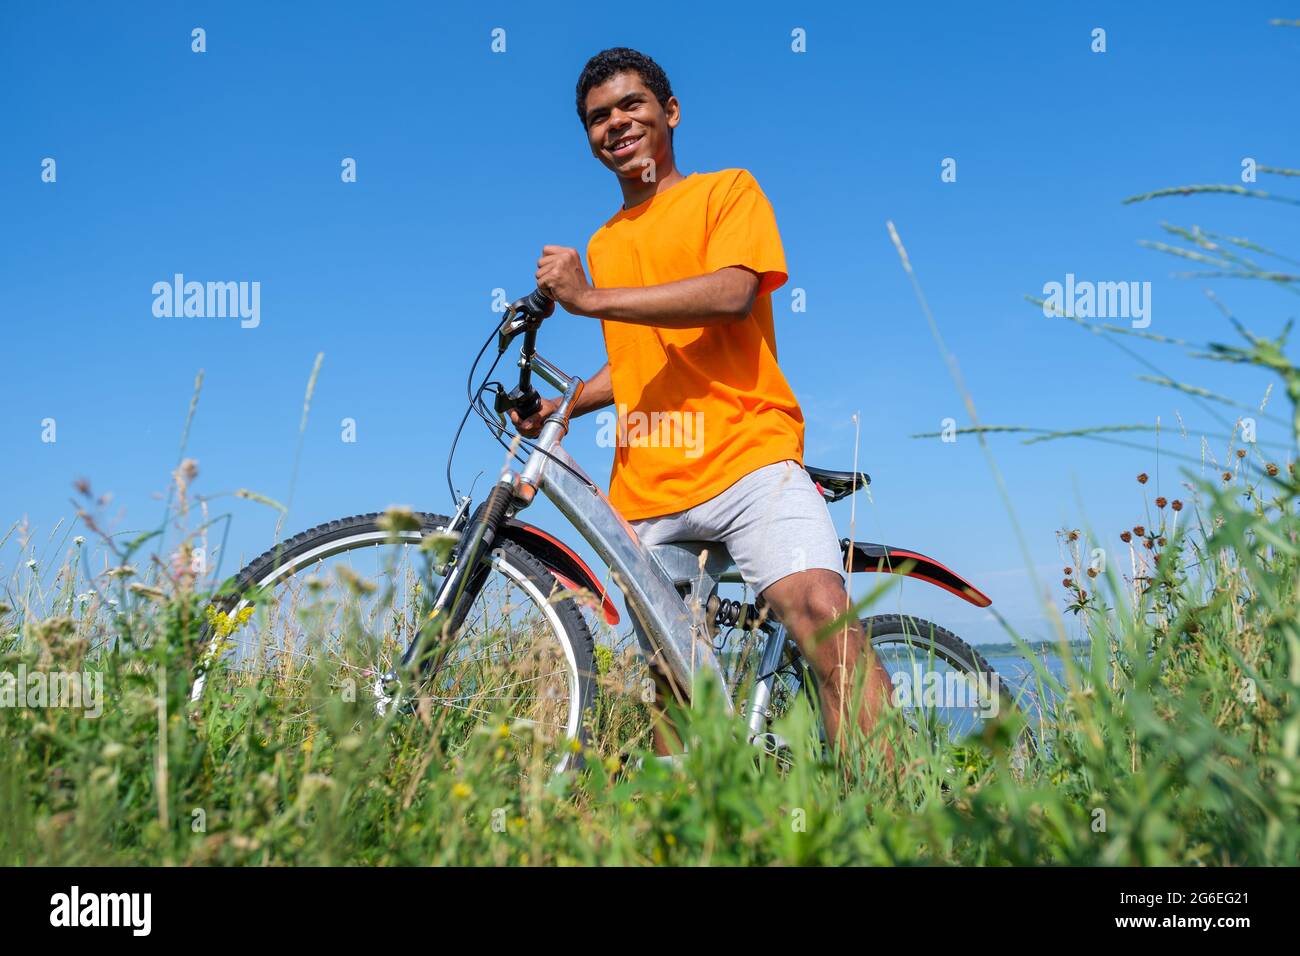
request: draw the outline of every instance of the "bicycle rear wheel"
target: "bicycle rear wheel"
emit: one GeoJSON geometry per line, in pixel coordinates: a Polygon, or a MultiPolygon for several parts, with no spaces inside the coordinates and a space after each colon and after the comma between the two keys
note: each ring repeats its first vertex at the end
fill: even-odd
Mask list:
{"type": "MultiPolygon", "coordinates": [[[[334,700],[368,700],[382,713],[389,702],[380,677],[393,667],[426,618],[442,577],[438,563],[446,557],[430,545],[449,523],[442,515],[416,513],[417,528],[389,530],[383,514],[373,513],[331,521],[296,536],[256,558],[237,574],[210,607],[202,632],[203,652],[190,696],[195,702],[253,687],[282,700],[289,719],[300,724],[303,737],[313,734],[320,710],[334,700]]],[[[540,560],[514,541],[501,541],[484,558],[485,580],[464,622],[438,655],[438,667],[408,701],[428,716],[450,752],[464,746],[476,729],[489,721],[545,750],[545,763],[559,771],[573,764],[573,741],[583,740],[583,720],[595,694],[592,636],[581,612],[540,560]]]]}
{"type": "MultiPolygon", "coordinates": [[[[952,741],[976,733],[983,722],[995,717],[1006,708],[1015,706],[1015,698],[998,673],[975,649],[946,628],[923,619],[901,613],[866,617],[859,621],[880,663],[890,675],[894,705],[900,708],[909,724],[937,740],[946,737],[952,741]]],[[[1022,757],[1029,740],[1022,740],[1016,747],[1018,757],[1022,757]]]]}

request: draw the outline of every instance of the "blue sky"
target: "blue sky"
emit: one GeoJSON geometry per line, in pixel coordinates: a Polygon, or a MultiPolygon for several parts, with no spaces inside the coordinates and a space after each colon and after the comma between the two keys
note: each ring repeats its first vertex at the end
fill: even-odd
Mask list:
{"type": "MultiPolygon", "coordinates": [[[[6,147],[0,151],[0,269],[7,357],[0,393],[0,523],[28,519],[39,543],[70,510],[71,481],[83,476],[113,495],[118,530],[156,526],[198,370],[206,377],[186,452],[200,462],[196,489],[233,518],[227,571],[270,544],[275,513],[220,493],[244,487],[287,500],[306,380],[317,352],[325,353],[285,532],[395,503],[446,511],[445,454],[462,411],[465,371],[494,322],[493,289],[523,295],[544,242],[580,247],[621,202],[614,178],[589,156],[573,106],[573,84],[587,56],[608,45],[640,47],[664,65],[684,108],[676,143],[683,172],[748,167],[775,205],[791,280],[774,298],[781,363],[807,414],[807,460],[826,467],[850,468],[860,412],[859,461],[876,482],[856,514],[857,537],[925,550],[981,585],[1015,626],[1043,635],[1041,606],[977,441],[910,438],[967,417],[885,230],[895,222],[984,423],[1060,427],[1160,421],[1171,430],[1161,444],[1198,457],[1202,433],[1221,457],[1228,433],[1184,397],[1136,380],[1145,370],[1103,341],[1043,315],[1023,299],[1069,273],[1095,281],[1151,281],[1153,333],[1203,341],[1231,334],[1198,282],[1170,277],[1184,266],[1136,243],[1160,237],[1161,220],[1243,236],[1297,254],[1294,208],[1215,196],[1121,206],[1124,197],[1161,186],[1239,181],[1242,158],[1295,167],[1300,153],[1295,97],[1300,31],[1268,26],[1278,4],[763,4],[655,5],[142,3],[7,4],[0,13],[0,88],[6,147]],[[154,317],[152,285],[179,272],[194,280],[261,282],[261,321],[154,317]],[[340,182],[343,157],[357,160],[357,183],[340,182]],[[791,313],[790,289],[806,290],[807,312],[791,313]],[[957,182],[940,182],[943,158],[957,159],[957,182]],[[339,440],[344,417],[357,420],[357,442],[339,440]],[[206,29],[207,52],[191,52],[192,28],[206,29]],[[1106,53],[1090,52],[1093,28],[1106,29],[1106,53]],[[43,158],[57,160],[57,182],[41,182],[43,158]],[[492,29],[505,29],[506,53],[491,52],[492,29]],[[57,442],[41,442],[44,418],[57,421],[57,442]],[[806,30],[807,52],[791,51],[793,29],[806,30]]],[[[991,441],[1044,585],[1060,595],[1056,528],[1092,526],[1114,545],[1119,529],[1147,519],[1136,473],[1158,474],[1162,493],[1181,498],[1177,463],[1148,451],[1078,441],[1025,446],[1011,435],[991,441]]],[[[1185,358],[1176,349],[1137,345],[1168,374],[1254,404],[1267,378],[1185,358]]],[[[542,350],[562,367],[585,376],[604,360],[596,322],[558,314],[545,328],[542,350]]],[[[988,614],[910,583],[902,603],[980,642],[1002,637],[988,614]]],[[[1274,332],[1297,308],[1286,294],[1224,279],[1217,294],[1257,331],[1274,332]]],[[[500,467],[499,447],[471,423],[456,458],[458,484],[500,467]]],[[[605,480],[611,456],[584,420],[566,443],[593,476],[605,480]]],[[[21,559],[11,541],[0,553],[5,578],[21,559]]],[[[1260,441],[1287,441],[1281,427],[1261,422],[1260,441]]],[[[529,518],[561,531],[549,505],[529,518]]],[[[833,509],[847,534],[848,505],[833,509]]]]}

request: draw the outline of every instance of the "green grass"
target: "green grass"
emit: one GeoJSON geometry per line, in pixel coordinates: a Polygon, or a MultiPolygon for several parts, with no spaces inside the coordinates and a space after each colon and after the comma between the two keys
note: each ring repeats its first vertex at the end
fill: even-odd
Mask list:
{"type": "MultiPolygon", "coordinates": [[[[777,728],[792,743],[788,761],[758,757],[707,685],[682,720],[691,750],[680,766],[623,761],[643,753],[646,723],[635,662],[607,651],[598,656],[602,688],[583,771],[553,778],[542,766],[548,742],[496,720],[471,725],[429,713],[379,718],[364,698],[341,695],[336,664],[299,672],[317,706],[307,715],[278,693],[276,681],[216,680],[198,709],[187,701],[204,607],[203,579],[184,571],[192,537],[178,547],[182,560],[109,576],[88,571],[81,544],[32,570],[25,562],[35,549],[23,528],[14,539],[23,555],[0,609],[0,670],[91,671],[103,675],[105,707],[97,720],[69,708],[0,706],[0,862],[7,864],[778,864],[1296,864],[1300,859],[1300,534],[1295,467],[1237,439],[1238,419],[1217,478],[1187,481],[1186,502],[1154,501],[1144,483],[1134,490],[1141,530],[1063,534],[1070,573],[1057,619],[1066,650],[1062,612],[1077,617],[1087,653],[1068,655],[1063,685],[1037,665],[1043,703],[1032,728],[1041,744],[1022,767],[1012,759],[1022,715],[1005,711],[972,740],[922,740],[894,716],[840,760],[821,752],[814,713],[798,700],[777,728]],[[1111,556],[1104,571],[1087,576],[1088,556],[1099,545],[1111,556]],[[89,576],[99,593],[83,602],[75,592],[89,576]],[[898,759],[881,759],[887,741],[898,759]]],[[[1207,346],[1207,358],[1247,364],[1281,380],[1294,440],[1300,441],[1300,371],[1284,356],[1285,341],[1255,335],[1231,318],[1243,344],[1207,346]]],[[[200,514],[185,500],[192,470],[179,469],[172,508],[176,523],[200,514]]],[[[143,553],[145,538],[112,552],[119,568],[143,553]]],[[[1175,385],[1198,401],[1209,392],[1175,385]]],[[[1184,230],[1193,247],[1208,240],[1184,230]]]]}
{"type": "Polygon", "coordinates": [[[473,731],[415,717],[382,719],[329,691],[336,674],[320,674],[322,707],[305,724],[265,682],[215,682],[197,714],[186,700],[202,601],[193,591],[138,604],[128,612],[144,646],[89,649],[116,622],[104,615],[17,621],[9,610],[2,667],[100,671],[105,683],[105,712],[93,721],[70,709],[0,708],[0,842],[4,864],[205,863],[248,864],[618,863],[815,864],[876,863],[1296,863],[1300,840],[1297,810],[1300,732],[1295,485],[1269,481],[1268,496],[1237,482],[1204,491],[1208,538],[1198,531],[1165,546],[1148,587],[1138,596],[1113,574],[1106,602],[1082,609],[1094,642],[1087,672],[1074,672],[1039,729],[1044,745],[1018,773],[1008,760],[1016,715],[990,723],[981,740],[931,746],[895,724],[885,728],[900,756],[892,770],[878,760],[831,762],[818,751],[813,713],[796,705],[781,728],[796,750],[788,766],[757,758],[709,692],[686,717],[692,750],[679,768],[648,761],[642,770],[619,769],[617,757],[645,726],[644,705],[618,689],[637,684],[630,661],[610,656],[585,771],[554,779],[540,768],[536,742],[488,722],[473,731]]]}

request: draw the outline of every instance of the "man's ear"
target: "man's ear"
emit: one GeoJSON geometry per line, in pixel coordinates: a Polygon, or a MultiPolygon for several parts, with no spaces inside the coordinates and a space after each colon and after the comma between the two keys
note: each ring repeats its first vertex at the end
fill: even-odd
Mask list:
{"type": "Polygon", "coordinates": [[[664,107],[668,125],[670,129],[675,129],[680,122],[681,116],[680,104],[678,100],[675,96],[670,96],[664,107]]]}

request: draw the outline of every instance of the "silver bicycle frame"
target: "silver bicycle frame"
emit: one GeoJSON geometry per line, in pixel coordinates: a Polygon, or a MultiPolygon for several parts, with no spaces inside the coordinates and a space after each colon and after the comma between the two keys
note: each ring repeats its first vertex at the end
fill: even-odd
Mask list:
{"type": "Polygon", "coordinates": [[[708,595],[704,563],[696,558],[694,567],[665,568],[661,555],[653,555],[642,546],[633,529],[561,445],[572,409],[582,390],[583,380],[567,376],[538,354],[526,357],[534,372],[564,394],[558,409],[545,420],[533,451],[515,482],[517,502],[524,508],[539,489],[575,527],[611,570],[613,581],[623,592],[629,610],[681,688],[692,694],[698,676],[707,671],[713,675],[723,692],[729,713],[732,709],[725,678],[708,637],[708,630],[697,600],[689,605],[677,589],[681,582],[701,578],[690,593],[708,595]]]}

